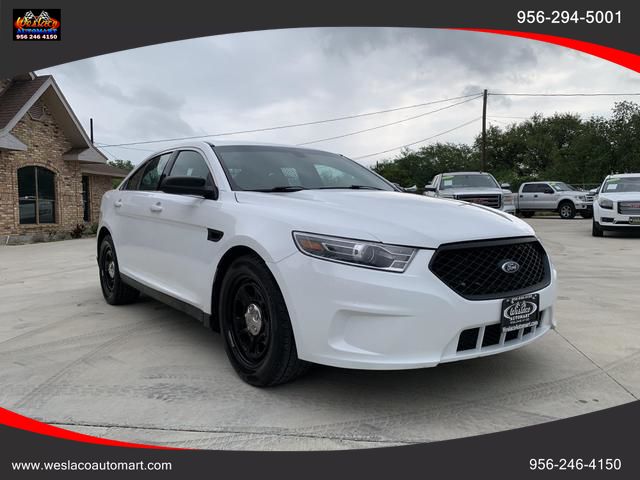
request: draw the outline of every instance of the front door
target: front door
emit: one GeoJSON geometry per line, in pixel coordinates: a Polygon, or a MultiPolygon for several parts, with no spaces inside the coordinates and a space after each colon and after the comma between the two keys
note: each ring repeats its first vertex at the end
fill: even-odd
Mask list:
{"type": "MultiPolygon", "coordinates": [[[[151,270],[151,275],[159,281],[170,295],[207,312],[210,310],[211,285],[204,280],[211,277],[212,264],[217,255],[218,244],[209,234],[209,227],[215,228],[219,216],[220,202],[196,196],[171,194],[162,192],[156,192],[153,199],[149,199],[147,207],[150,211],[149,222],[153,234],[150,239],[151,245],[149,249],[153,254],[153,261],[144,267],[151,270]]],[[[166,176],[188,176],[204,178],[208,184],[213,185],[214,180],[203,154],[199,151],[187,149],[178,152],[167,168],[166,176]]]]}
{"type": "Polygon", "coordinates": [[[83,222],[91,222],[90,214],[90,210],[91,206],[90,206],[89,183],[89,177],[83,174],[82,179],[82,190],[83,212],[83,222]]]}

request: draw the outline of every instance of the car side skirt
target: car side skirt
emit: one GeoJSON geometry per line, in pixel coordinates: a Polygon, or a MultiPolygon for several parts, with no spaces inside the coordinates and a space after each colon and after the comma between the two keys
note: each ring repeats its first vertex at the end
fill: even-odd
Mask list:
{"type": "Polygon", "coordinates": [[[141,283],[124,274],[120,273],[120,277],[124,283],[138,290],[142,293],[152,298],[194,318],[208,328],[212,328],[211,316],[207,313],[196,307],[190,304],[159,291],[141,283]]]}

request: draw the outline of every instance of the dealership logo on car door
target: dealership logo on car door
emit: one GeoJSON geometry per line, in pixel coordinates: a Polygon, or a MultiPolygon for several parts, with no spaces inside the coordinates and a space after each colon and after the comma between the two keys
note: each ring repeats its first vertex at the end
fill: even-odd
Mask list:
{"type": "Polygon", "coordinates": [[[520,266],[517,262],[510,260],[506,260],[501,264],[500,268],[506,273],[510,274],[515,273],[519,270],[520,266]]]}

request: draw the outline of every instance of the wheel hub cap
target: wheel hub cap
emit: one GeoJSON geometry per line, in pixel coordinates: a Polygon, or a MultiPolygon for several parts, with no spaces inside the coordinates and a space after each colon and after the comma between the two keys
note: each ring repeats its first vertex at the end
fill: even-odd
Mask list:
{"type": "Polygon", "coordinates": [[[114,278],[115,276],[115,264],[112,260],[108,265],[107,268],[107,272],[110,278],[114,278]]]}
{"type": "Polygon", "coordinates": [[[250,334],[254,336],[260,332],[262,325],[262,314],[260,308],[256,304],[252,303],[247,307],[244,316],[247,328],[250,334]]]}

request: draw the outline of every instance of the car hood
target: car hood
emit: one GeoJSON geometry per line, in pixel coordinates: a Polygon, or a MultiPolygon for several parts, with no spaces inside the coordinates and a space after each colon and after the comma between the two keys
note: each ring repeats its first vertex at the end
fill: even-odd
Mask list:
{"type": "Polygon", "coordinates": [[[440,194],[445,196],[462,195],[498,195],[506,193],[500,188],[447,188],[449,189],[442,190],[440,194]]]}
{"type": "Polygon", "coordinates": [[[613,201],[640,201],[640,192],[622,192],[616,193],[612,192],[600,193],[598,197],[609,199],[613,201]]]}
{"type": "Polygon", "coordinates": [[[285,221],[293,230],[378,241],[391,244],[406,245],[427,248],[435,248],[444,243],[484,239],[535,235],[533,229],[522,220],[494,209],[455,200],[441,199],[399,192],[335,190],[305,190],[297,192],[283,193],[235,192],[237,201],[242,204],[255,205],[263,218],[268,215],[280,221],[285,221]]]}

